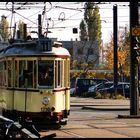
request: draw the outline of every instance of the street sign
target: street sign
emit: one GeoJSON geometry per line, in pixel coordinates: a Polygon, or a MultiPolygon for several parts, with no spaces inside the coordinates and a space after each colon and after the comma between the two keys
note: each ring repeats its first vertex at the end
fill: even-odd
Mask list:
{"type": "Polygon", "coordinates": [[[140,36],[140,27],[132,27],[132,36],[140,36]]]}

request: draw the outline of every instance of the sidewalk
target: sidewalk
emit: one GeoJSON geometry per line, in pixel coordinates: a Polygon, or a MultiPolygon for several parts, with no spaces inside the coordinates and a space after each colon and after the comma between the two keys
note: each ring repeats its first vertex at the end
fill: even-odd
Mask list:
{"type": "Polygon", "coordinates": [[[96,109],[101,110],[113,110],[111,109],[116,110],[129,110],[130,108],[130,100],[128,99],[124,99],[126,100],[120,99],[121,100],[117,99],[118,100],[114,99],[100,99],[88,98],[72,97],[71,98],[71,106],[80,106],[84,109],[93,109],[98,110],[96,109]]]}
{"type": "MultiPolygon", "coordinates": [[[[75,97],[71,97],[71,106],[77,106],[82,107],[82,109],[98,110],[105,111],[130,111],[130,99],[101,99],[87,98],[75,97]]],[[[118,115],[118,118],[140,118],[140,115],[118,115]]]]}
{"type": "Polygon", "coordinates": [[[124,110],[130,110],[130,107],[126,105],[120,105],[122,106],[118,105],[94,105],[92,106],[83,106],[82,109],[86,109],[97,110],[105,110],[103,111],[107,110],[110,111],[108,110],[113,111],[113,110],[116,111],[119,110],[117,111],[121,110],[124,111],[122,110],[126,111],[124,110]]]}

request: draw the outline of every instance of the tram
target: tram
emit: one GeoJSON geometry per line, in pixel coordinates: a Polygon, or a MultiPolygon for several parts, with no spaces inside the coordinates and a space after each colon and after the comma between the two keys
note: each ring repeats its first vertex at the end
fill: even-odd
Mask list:
{"type": "Polygon", "coordinates": [[[2,115],[8,118],[15,120],[23,118],[23,119],[30,120],[35,123],[38,122],[46,122],[63,124],[67,124],[68,117],[70,113],[70,78],[69,80],[70,74],[70,55],[67,49],[62,46],[62,43],[53,41],[47,37],[41,37],[36,39],[32,39],[24,41],[20,39],[15,40],[10,44],[6,47],[0,50],[0,95],[2,102],[3,100],[2,107],[2,115]]]}

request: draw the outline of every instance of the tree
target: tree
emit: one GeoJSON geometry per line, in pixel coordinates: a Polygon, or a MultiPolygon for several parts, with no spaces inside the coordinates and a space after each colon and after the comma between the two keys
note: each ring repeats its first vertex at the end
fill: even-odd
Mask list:
{"type": "MultiPolygon", "coordinates": [[[[93,67],[97,67],[99,62],[99,52],[101,48],[101,23],[99,11],[99,7],[93,2],[86,2],[85,5],[84,19],[81,21],[80,26],[80,38],[82,42],[82,44],[84,45],[80,46],[84,52],[86,56],[84,57],[85,59],[82,66],[84,71],[87,72],[89,68],[90,69],[93,69],[93,67]],[[91,58],[91,54],[94,58],[91,61],[90,57],[91,58]]],[[[81,63],[80,61],[79,63],[81,63]]]]}
{"type": "Polygon", "coordinates": [[[80,40],[86,41],[87,39],[87,34],[86,25],[84,20],[82,20],[80,24],[80,40]]]}
{"type": "Polygon", "coordinates": [[[2,37],[4,41],[8,41],[9,35],[9,24],[7,20],[6,16],[2,15],[1,18],[1,27],[0,32],[2,37]]]}
{"type": "Polygon", "coordinates": [[[99,7],[93,2],[86,2],[85,4],[85,8],[84,19],[86,23],[87,27],[87,29],[89,40],[91,40],[98,41],[98,45],[100,49],[101,47],[101,35],[102,37],[101,30],[101,22],[100,18],[99,7]]]}
{"type": "MultiPolygon", "coordinates": [[[[129,31],[128,33],[125,29],[125,32],[121,32],[118,39],[118,75],[119,73],[120,77],[124,77],[124,76],[128,77],[130,74],[130,68],[129,70],[130,64],[130,48],[129,35],[129,31]]],[[[113,37],[111,37],[109,44],[107,46],[106,62],[106,68],[109,69],[113,69],[113,61],[114,63],[113,54],[113,46],[114,48],[113,41],[113,37]]]]}

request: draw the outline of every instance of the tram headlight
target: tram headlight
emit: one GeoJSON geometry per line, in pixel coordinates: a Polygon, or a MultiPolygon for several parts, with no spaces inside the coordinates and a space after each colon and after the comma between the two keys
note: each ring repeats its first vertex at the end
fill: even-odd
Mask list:
{"type": "Polygon", "coordinates": [[[42,102],[44,105],[48,105],[48,104],[50,100],[50,98],[48,97],[43,97],[42,102]]]}

